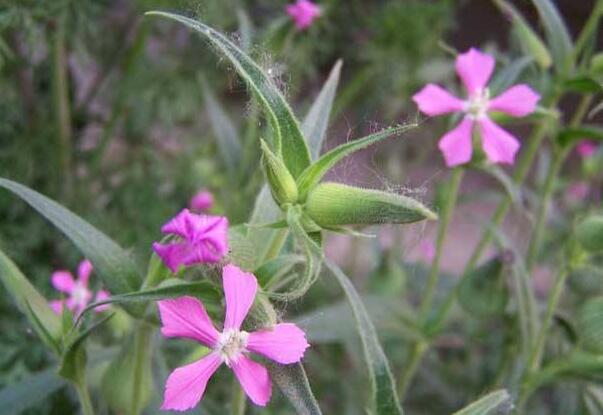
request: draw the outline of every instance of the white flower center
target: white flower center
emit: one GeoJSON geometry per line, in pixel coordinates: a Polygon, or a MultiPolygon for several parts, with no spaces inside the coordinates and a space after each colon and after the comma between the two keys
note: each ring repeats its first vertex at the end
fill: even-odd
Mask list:
{"type": "Polygon", "coordinates": [[[468,101],[465,101],[465,111],[471,118],[476,119],[480,119],[485,117],[489,106],[490,94],[488,88],[484,88],[476,91],[471,95],[468,101]]]}
{"type": "Polygon", "coordinates": [[[81,305],[85,306],[87,302],[88,298],[88,291],[86,287],[80,283],[76,281],[75,284],[74,288],[71,294],[73,300],[77,305],[81,305]]]}
{"type": "Polygon", "coordinates": [[[221,355],[223,361],[228,365],[232,362],[236,361],[244,350],[247,344],[248,336],[247,332],[234,329],[226,329],[221,333],[216,349],[221,355]]]}

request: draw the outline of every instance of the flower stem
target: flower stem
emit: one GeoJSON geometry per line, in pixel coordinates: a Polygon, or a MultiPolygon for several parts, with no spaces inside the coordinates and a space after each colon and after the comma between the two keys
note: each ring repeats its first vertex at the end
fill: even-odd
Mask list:
{"type": "Polygon", "coordinates": [[[244,415],[246,408],[246,398],[244,392],[236,378],[233,378],[232,391],[231,405],[232,403],[231,415],[244,415]]]}
{"type": "Polygon", "coordinates": [[[277,229],[273,234],[270,240],[270,244],[263,258],[262,263],[264,263],[276,257],[280,252],[283,246],[286,241],[288,234],[288,228],[283,229],[277,229]]]}
{"type": "Polygon", "coordinates": [[[80,403],[83,415],[94,415],[94,411],[86,384],[85,380],[81,380],[80,382],[75,383],[75,386],[80,403]]]}
{"type": "Polygon", "coordinates": [[[409,357],[404,370],[401,374],[398,381],[398,389],[399,399],[403,401],[411,382],[414,377],[424,355],[429,348],[429,342],[422,340],[413,344],[409,357]]]}

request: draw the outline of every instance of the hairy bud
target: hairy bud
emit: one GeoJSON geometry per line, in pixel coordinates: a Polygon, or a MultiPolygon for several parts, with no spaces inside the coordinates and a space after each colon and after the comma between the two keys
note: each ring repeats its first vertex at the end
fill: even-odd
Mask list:
{"type": "Polygon", "coordinates": [[[275,200],[280,206],[286,203],[295,203],[298,199],[298,189],[294,179],[282,160],[275,155],[269,148],[263,139],[261,142],[262,154],[262,162],[266,176],[268,182],[273,196],[275,200]]]}
{"type": "Polygon", "coordinates": [[[576,236],[581,246],[586,250],[592,252],[603,251],[603,216],[590,216],[579,223],[576,229],[576,236]]]}

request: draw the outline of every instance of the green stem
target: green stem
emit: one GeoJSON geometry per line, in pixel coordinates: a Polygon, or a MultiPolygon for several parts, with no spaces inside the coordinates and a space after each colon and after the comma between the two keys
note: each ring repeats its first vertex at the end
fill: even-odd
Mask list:
{"type": "Polygon", "coordinates": [[[263,258],[262,263],[264,263],[276,257],[280,252],[283,246],[286,241],[288,234],[288,229],[286,228],[284,229],[279,229],[274,232],[271,238],[269,246],[265,253],[263,258]]]}
{"type": "Polygon", "coordinates": [[[446,202],[440,215],[441,219],[438,231],[436,246],[436,251],[429,275],[424,298],[420,310],[421,319],[424,320],[431,309],[432,304],[439,280],[441,258],[444,244],[452,215],[458,198],[458,194],[464,171],[462,167],[454,169],[450,180],[449,189],[446,202]]]}
{"type": "Polygon", "coordinates": [[[244,415],[246,408],[246,398],[244,392],[239,383],[237,379],[235,378],[232,385],[232,400],[231,398],[232,406],[231,415],[244,415]]]}
{"type": "Polygon", "coordinates": [[[80,403],[83,415],[93,415],[95,414],[85,380],[75,383],[75,386],[80,403]]]}
{"type": "Polygon", "coordinates": [[[429,343],[424,340],[416,342],[413,346],[404,370],[401,374],[398,381],[398,392],[400,400],[403,401],[411,382],[414,377],[423,357],[429,348],[429,343]]]}
{"type": "Polygon", "coordinates": [[[580,54],[583,50],[592,34],[596,32],[599,20],[603,14],[603,0],[599,0],[595,5],[586,23],[584,24],[583,29],[580,34],[575,43],[573,53],[573,60],[577,61],[580,54]]]}
{"type": "Polygon", "coordinates": [[[149,375],[145,369],[147,366],[145,361],[151,358],[151,354],[150,337],[154,328],[143,323],[137,330],[134,341],[135,353],[134,379],[133,386],[134,386],[132,403],[131,414],[134,415],[138,415],[142,410],[141,404],[143,400],[142,393],[143,393],[142,389],[145,384],[143,377],[149,375]]]}

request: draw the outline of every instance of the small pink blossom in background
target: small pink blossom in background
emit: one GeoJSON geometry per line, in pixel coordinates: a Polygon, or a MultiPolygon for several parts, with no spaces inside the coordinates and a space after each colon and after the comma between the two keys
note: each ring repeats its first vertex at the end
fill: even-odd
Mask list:
{"type": "Polygon", "coordinates": [[[481,133],[481,145],[488,159],[493,163],[504,163],[513,164],[520,145],[515,137],[492,121],[487,114],[492,111],[502,112],[515,117],[522,117],[534,111],[540,96],[528,86],[523,84],[513,86],[492,99],[487,86],[494,69],[495,61],[493,57],[471,47],[466,53],[458,55],[456,62],[456,71],[466,88],[468,95],[466,100],[459,99],[435,84],[429,84],[412,97],[422,113],[432,116],[458,112],[465,114],[459,125],[442,137],[439,143],[439,147],[444,156],[447,166],[451,167],[470,162],[473,153],[472,138],[474,127],[481,133]]]}
{"type": "Polygon", "coordinates": [[[177,237],[176,241],[163,244],[158,242],[153,243],[153,249],[171,271],[176,273],[181,266],[189,266],[202,263],[217,263],[228,253],[228,221],[226,217],[220,216],[200,215],[191,213],[188,209],[184,209],[161,228],[162,233],[177,237]]]}
{"type": "MultiPolygon", "coordinates": [[[[78,316],[90,302],[93,297],[92,291],[88,288],[90,275],[93,271],[93,267],[90,261],[86,259],[80,262],[78,269],[78,279],[74,279],[73,275],[68,271],[63,270],[55,271],[51,277],[51,282],[54,288],[58,291],[67,294],[67,298],[63,300],[53,300],[48,303],[55,313],[62,314],[64,305],[78,316]]],[[[109,293],[104,290],[99,290],[96,295],[95,302],[104,300],[109,297],[109,293]]],[[[95,308],[95,311],[100,312],[109,308],[109,305],[104,305],[95,308]]]]}
{"type": "Polygon", "coordinates": [[[291,4],[286,7],[286,11],[289,16],[294,20],[296,26],[299,30],[303,30],[309,27],[317,17],[319,17],[321,13],[321,10],[319,6],[308,0],[297,0],[295,4],[291,4]]]}
{"type": "Polygon", "coordinates": [[[214,326],[203,305],[198,299],[186,296],[171,300],[158,301],[158,305],[162,326],[162,334],[167,337],[182,337],[196,341],[212,349],[210,353],[198,361],[175,369],[167,379],[162,409],[182,411],[195,407],[203,396],[209,379],[223,363],[231,368],[248,397],[257,405],[265,406],[271,398],[271,381],[266,368],[248,357],[249,352],[255,353],[282,364],[292,364],[300,361],[309,345],[302,330],[292,323],[280,323],[272,327],[249,333],[240,329],[254,301],[258,287],[257,278],[252,274],[244,272],[234,265],[228,265],[223,268],[223,282],[225,301],[225,320],[221,334],[214,326]]]}
{"type": "Polygon", "coordinates": [[[566,196],[569,201],[576,202],[580,202],[584,200],[588,196],[589,190],[589,183],[582,181],[581,182],[577,182],[570,185],[566,190],[566,196]]]}
{"type": "Polygon", "coordinates": [[[426,239],[422,239],[419,243],[417,249],[419,258],[428,263],[432,262],[435,256],[436,252],[435,244],[430,240],[426,239]]]}
{"type": "Polygon", "coordinates": [[[194,211],[206,211],[212,208],[214,203],[214,198],[212,193],[206,190],[200,190],[192,197],[189,203],[189,208],[194,211]]]}
{"type": "Polygon", "coordinates": [[[588,158],[592,156],[596,153],[597,149],[597,145],[595,142],[588,140],[583,140],[577,145],[576,149],[579,155],[583,158],[588,158]]]}

